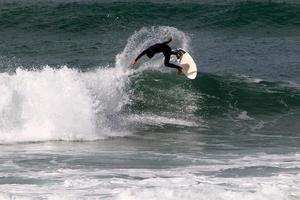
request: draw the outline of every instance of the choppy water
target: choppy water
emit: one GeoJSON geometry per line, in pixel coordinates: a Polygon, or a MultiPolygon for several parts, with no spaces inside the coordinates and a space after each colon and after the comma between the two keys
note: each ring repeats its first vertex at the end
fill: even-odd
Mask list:
{"type": "Polygon", "coordinates": [[[43,1],[28,0],[24,1],[0,1],[0,10],[0,199],[192,199],[230,199],[295,200],[300,198],[300,134],[299,130],[300,105],[300,4],[296,1],[184,1],[146,1],[142,2],[122,1],[75,1],[69,0],[43,1]],[[195,59],[200,72],[195,80],[189,80],[182,76],[176,76],[174,70],[163,67],[163,56],[155,56],[151,61],[143,57],[133,69],[129,64],[131,59],[150,44],[162,41],[170,34],[175,38],[171,45],[175,48],[181,47],[188,50],[195,59]]]}

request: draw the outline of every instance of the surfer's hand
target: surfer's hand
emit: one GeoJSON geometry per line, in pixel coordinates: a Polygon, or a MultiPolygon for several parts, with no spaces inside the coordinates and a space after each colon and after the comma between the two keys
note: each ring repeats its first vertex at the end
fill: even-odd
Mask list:
{"type": "Polygon", "coordinates": [[[136,62],[136,60],[134,59],[131,60],[131,65],[134,65],[136,62]]]}
{"type": "Polygon", "coordinates": [[[173,39],[171,35],[168,37],[168,42],[171,42],[173,39]]]}

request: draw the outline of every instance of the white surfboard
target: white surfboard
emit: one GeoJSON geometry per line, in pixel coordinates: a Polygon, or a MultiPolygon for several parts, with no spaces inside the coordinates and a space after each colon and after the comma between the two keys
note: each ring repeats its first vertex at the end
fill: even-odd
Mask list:
{"type": "Polygon", "coordinates": [[[191,79],[195,79],[197,75],[197,67],[193,59],[188,52],[182,49],[178,49],[178,54],[177,56],[179,65],[183,68],[182,72],[186,75],[187,78],[191,79]]]}

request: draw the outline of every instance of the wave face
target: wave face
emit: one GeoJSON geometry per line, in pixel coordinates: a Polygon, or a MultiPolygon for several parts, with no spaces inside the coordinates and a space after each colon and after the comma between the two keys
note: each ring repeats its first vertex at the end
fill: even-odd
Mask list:
{"type": "MultiPolygon", "coordinates": [[[[141,105],[137,104],[136,107],[142,110],[146,107],[153,111],[155,106],[159,113],[162,110],[168,110],[171,112],[176,107],[181,105],[182,99],[185,102],[194,101],[195,107],[194,114],[206,116],[220,116],[234,110],[246,110],[255,115],[264,114],[271,114],[282,113],[300,107],[300,97],[299,88],[287,83],[274,82],[270,82],[247,77],[223,77],[210,74],[199,74],[199,78],[191,83],[180,80],[179,82],[168,75],[155,73],[150,73],[142,75],[142,80],[136,80],[134,87],[137,92],[133,98],[138,99],[140,95],[145,97],[141,100],[141,105]]],[[[194,104],[191,102],[188,104],[194,104]]]]}

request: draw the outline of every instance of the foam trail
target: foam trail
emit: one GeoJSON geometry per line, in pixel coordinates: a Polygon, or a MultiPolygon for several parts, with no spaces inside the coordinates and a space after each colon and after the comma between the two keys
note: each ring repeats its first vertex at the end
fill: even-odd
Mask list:
{"type": "MultiPolygon", "coordinates": [[[[116,56],[116,67],[121,67],[121,68],[130,66],[130,61],[134,58],[145,49],[150,46],[156,43],[165,41],[170,34],[173,38],[171,45],[174,48],[183,48],[189,51],[191,46],[189,45],[190,39],[185,33],[173,27],[165,26],[154,26],[148,28],[144,27],[138,31],[135,32],[128,40],[126,46],[122,52],[116,56]]],[[[134,70],[130,73],[135,73],[143,71],[147,69],[153,69],[153,68],[157,69],[163,65],[163,59],[162,55],[157,55],[150,60],[144,58],[140,58],[146,60],[146,62],[139,60],[139,68],[134,70]]]]}

